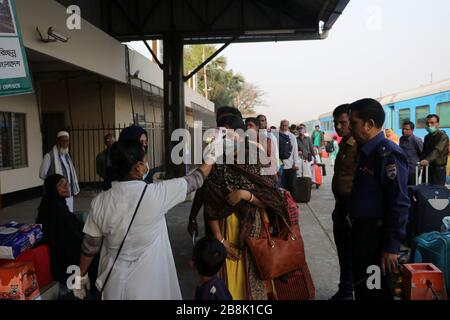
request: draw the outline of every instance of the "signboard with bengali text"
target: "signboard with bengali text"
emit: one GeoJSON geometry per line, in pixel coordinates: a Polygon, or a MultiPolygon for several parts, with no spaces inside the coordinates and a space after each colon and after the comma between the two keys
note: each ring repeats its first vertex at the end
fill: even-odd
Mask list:
{"type": "Polygon", "coordinates": [[[0,0],[0,96],[14,95],[21,94],[31,93],[33,89],[26,56],[16,12],[15,4],[14,0],[0,0]]]}

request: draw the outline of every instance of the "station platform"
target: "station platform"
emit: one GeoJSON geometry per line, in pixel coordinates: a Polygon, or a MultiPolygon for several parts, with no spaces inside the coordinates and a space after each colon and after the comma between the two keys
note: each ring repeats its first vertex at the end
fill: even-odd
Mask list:
{"type": "MultiPolygon", "coordinates": [[[[334,294],[337,289],[339,278],[339,268],[336,250],[334,245],[331,215],[334,205],[334,200],[331,190],[331,179],[333,171],[332,167],[327,166],[327,175],[324,179],[324,183],[319,189],[313,188],[311,202],[307,204],[299,204],[300,212],[300,225],[304,241],[307,260],[316,288],[316,300],[327,300],[334,294]]],[[[170,211],[167,216],[168,229],[177,270],[180,285],[184,299],[193,299],[197,282],[196,272],[189,265],[193,248],[192,239],[187,232],[187,225],[191,202],[186,201],[170,211]]],[[[0,210],[0,224],[16,221],[22,223],[33,223],[36,217],[40,199],[34,199],[0,210]]],[[[83,193],[75,199],[74,207],[76,211],[88,211],[92,198],[96,195],[93,193],[83,193]]],[[[57,287],[52,287],[48,295],[43,295],[43,300],[57,298],[57,287]]],[[[203,234],[203,222],[201,212],[198,219],[200,234],[203,234]]]]}

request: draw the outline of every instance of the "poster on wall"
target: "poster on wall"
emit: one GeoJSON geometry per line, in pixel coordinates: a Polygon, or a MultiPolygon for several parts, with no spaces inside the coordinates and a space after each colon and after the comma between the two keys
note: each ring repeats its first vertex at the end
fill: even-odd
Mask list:
{"type": "Polygon", "coordinates": [[[30,93],[33,91],[25,50],[24,48],[17,16],[14,0],[0,0],[0,96],[14,95],[30,93]]]}

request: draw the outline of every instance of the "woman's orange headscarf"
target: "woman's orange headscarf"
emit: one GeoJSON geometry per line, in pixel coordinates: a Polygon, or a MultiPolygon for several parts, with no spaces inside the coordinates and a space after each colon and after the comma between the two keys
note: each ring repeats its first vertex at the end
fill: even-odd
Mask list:
{"type": "Polygon", "coordinates": [[[399,144],[399,137],[394,133],[392,129],[387,129],[386,128],[385,133],[386,138],[397,144],[399,144]]]}

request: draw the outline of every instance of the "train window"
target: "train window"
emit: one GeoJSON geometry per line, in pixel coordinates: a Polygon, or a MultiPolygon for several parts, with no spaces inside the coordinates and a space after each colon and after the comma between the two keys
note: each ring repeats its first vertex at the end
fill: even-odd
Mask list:
{"type": "Polygon", "coordinates": [[[399,110],[399,123],[398,128],[402,128],[403,127],[403,123],[407,121],[410,121],[411,117],[411,113],[409,108],[407,109],[403,109],[399,110]]]}
{"type": "Polygon", "coordinates": [[[445,128],[450,128],[450,102],[447,102],[443,103],[439,103],[437,106],[437,114],[439,115],[440,119],[440,127],[445,128]]]}
{"type": "Polygon", "coordinates": [[[428,116],[430,113],[430,106],[428,105],[425,106],[420,106],[416,108],[416,122],[415,124],[416,128],[425,128],[427,114],[428,116]]]}

